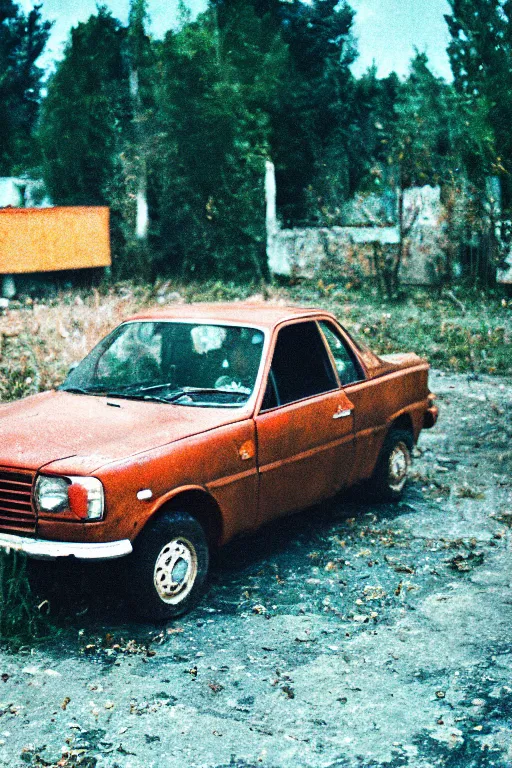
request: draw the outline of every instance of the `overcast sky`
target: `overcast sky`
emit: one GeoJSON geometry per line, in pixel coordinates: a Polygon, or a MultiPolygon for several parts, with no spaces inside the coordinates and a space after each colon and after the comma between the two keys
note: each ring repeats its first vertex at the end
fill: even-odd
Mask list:
{"type": "MultiPolygon", "coordinates": [[[[352,7],[357,11],[355,28],[360,55],[353,72],[358,75],[375,61],[381,77],[393,70],[402,75],[406,73],[409,62],[414,53],[414,47],[428,53],[435,74],[450,78],[450,70],[446,52],[448,33],[443,15],[449,11],[447,0],[351,0],[352,7]]],[[[70,28],[79,21],[86,20],[96,9],[96,0],[43,0],[43,14],[56,22],[43,63],[47,65],[61,56],[70,28]]],[[[176,21],[178,0],[149,0],[149,9],[152,21],[152,33],[159,38],[176,21]]],[[[107,4],[117,18],[126,21],[129,0],[106,0],[107,4]]],[[[207,0],[188,0],[189,7],[196,12],[204,9],[207,0]]],[[[31,0],[25,0],[25,6],[31,7],[31,0]]]]}

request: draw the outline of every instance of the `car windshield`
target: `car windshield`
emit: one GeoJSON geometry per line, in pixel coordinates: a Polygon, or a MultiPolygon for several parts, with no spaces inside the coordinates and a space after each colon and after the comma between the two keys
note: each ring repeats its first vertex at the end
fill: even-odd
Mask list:
{"type": "Polygon", "coordinates": [[[89,355],[69,373],[60,390],[82,394],[94,394],[206,407],[241,407],[252,394],[261,362],[264,336],[261,330],[247,327],[163,321],[133,321],[121,325],[95,347],[89,355]]]}

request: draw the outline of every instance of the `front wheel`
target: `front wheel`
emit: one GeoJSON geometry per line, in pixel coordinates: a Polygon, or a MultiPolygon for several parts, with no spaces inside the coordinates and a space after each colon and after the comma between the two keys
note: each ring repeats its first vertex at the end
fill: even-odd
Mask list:
{"type": "Polygon", "coordinates": [[[209,557],[208,546],[203,528],[197,520],[185,511],[174,511],[164,513],[148,524],[136,540],[131,558],[128,582],[129,590],[129,598],[136,611],[145,618],[164,621],[177,617],[191,609],[200,599],[208,571],[209,557]]]}
{"type": "Polygon", "coordinates": [[[385,440],[373,475],[370,482],[372,495],[383,501],[396,501],[401,498],[406,484],[412,460],[413,438],[410,432],[403,430],[392,430],[387,436],[385,440]]]}

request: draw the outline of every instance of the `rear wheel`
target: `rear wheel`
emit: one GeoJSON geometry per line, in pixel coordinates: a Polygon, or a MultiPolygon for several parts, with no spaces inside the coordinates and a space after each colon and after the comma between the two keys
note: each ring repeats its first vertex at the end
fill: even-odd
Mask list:
{"type": "Polygon", "coordinates": [[[199,522],[189,513],[182,511],[165,512],[150,523],[141,533],[135,543],[130,565],[129,598],[137,612],[143,617],[155,620],[168,620],[181,615],[196,605],[202,595],[208,569],[209,555],[205,533],[199,522]]]}
{"type": "Polygon", "coordinates": [[[398,501],[402,496],[407,480],[412,460],[413,438],[411,433],[406,430],[396,430],[392,429],[387,436],[384,443],[373,475],[370,482],[370,488],[373,496],[383,501],[398,501]]]}

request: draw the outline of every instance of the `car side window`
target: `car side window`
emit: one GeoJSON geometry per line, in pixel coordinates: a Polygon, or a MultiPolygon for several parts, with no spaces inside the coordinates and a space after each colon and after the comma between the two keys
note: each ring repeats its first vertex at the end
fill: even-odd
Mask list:
{"type": "Polygon", "coordinates": [[[326,321],[320,321],[321,328],[334,359],[336,369],[342,386],[364,379],[363,371],[351,351],[348,349],[344,340],[334,327],[326,321]]]}
{"type": "Polygon", "coordinates": [[[333,368],[315,321],[307,321],[286,326],[279,331],[274,352],[269,379],[262,409],[265,410],[336,389],[338,386],[333,368]]]}
{"type": "Polygon", "coordinates": [[[261,410],[264,411],[272,409],[279,405],[276,388],[274,376],[272,369],[269,372],[269,374],[263,400],[262,403],[261,410]]]}

